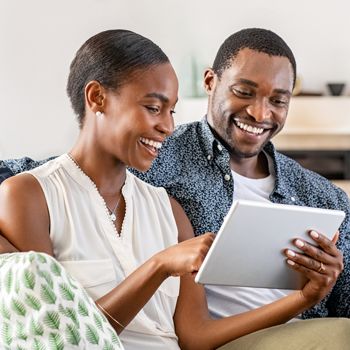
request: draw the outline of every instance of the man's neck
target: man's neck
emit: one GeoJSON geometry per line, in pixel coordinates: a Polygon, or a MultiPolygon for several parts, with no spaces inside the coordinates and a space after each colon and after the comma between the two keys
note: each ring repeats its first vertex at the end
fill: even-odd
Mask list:
{"type": "Polygon", "coordinates": [[[257,156],[249,158],[236,158],[231,155],[230,162],[230,166],[232,170],[241,175],[249,178],[256,179],[265,178],[270,174],[269,170],[268,161],[266,156],[264,152],[260,152],[257,156]]]}

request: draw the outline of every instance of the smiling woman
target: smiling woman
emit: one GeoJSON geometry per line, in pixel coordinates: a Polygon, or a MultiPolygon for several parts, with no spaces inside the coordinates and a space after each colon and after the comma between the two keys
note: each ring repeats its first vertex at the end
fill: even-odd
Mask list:
{"type": "Polygon", "coordinates": [[[186,244],[186,249],[181,244],[161,253],[166,248],[177,243],[178,235],[170,201],[165,191],[145,184],[126,171],[126,166],[132,166],[140,170],[147,170],[157,155],[162,143],[174,129],[173,114],[177,100],[178,84],[176,75],[165,53],[150,40],[128,30],[111,30],[98,34],[86,41],[78,51],[71,65],[67,88],[73,109],[77,115],[80,128],[80,134],[75,146],[67,153],[31,171],[14,177],[3,183],[0,193],[0,230],[13,246],[0,241],[2,250],[40,251],[54,256],[70,274],[74,276],[83,286],[109,320],[117,332],[122,332],[123,343],[130,349],[148,348],[157,349],[178,349],[177,338],[174,329],[173,318],[179,287],[179,279],[169,279],[163,283],[168,276],[192,272],[201,263],[201,255],[196,250],[207,251],[212,240],[211,234],[186,244]],[[26,195],[21,195],[23,185],[26,189],[26,195]],[[135,246],[130,245],[136,239],[135,246]]]}

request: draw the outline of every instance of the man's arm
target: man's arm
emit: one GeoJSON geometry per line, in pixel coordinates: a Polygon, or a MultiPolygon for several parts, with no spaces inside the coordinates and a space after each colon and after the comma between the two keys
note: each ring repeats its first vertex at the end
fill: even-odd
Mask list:
{"type": "MultiPolygon", "coordinates": [[[[186,274],[181,277],[180,293],[177,303],[174,318],[176,332],[179,338],[179,343],[182,349],[215,349],[228,342],[261,329],[277,325],[285,322],[300,314],[304,310],[310,308],[317,300],[321,300],[335,282],[336,276],[339,272],[338,268],[334,267],[326,272],[320,273],[313,268],[318,252],[313,245],[306,244],[302,249],[304,253],[310,257],[312,261],[301,254],[287,258],[294,261],[293,269],[302,273],[307,277],[308,281],[304,288],[274,302],[244,313],[215,320],[210,318],[203,286],[195,283],[193,274],[186,274]]],[[[190,223],[180,205],[171,199],[174,216],[179,229],[179,240],[188,239],[194,236],[190,223]]],[[[336,255],[334,244],[320,234],[316,241],[325,252],[336,255]]]]}
{"type": "Polygon", "coordinates": [[[0,184],[6,179],[14,175],[10,168],[8,168],[4,162],[5,161],[0,161],[0,184]]]}
{"type": "Polygon", "coordinates": [[[348,196],[341,190],[337,188],[338,194],[338,202],[332,205],[332,209],[342,210],[347,214],[339,230],[340,234],[337,244],[338,249],[342,251],[343,257],[344,268],[330,294],[318,304],[309,310],[305,311],[302,316],[306,319],[310,318],[327,317],[343,317],[350,318],[350,205],[348,196]]]}
{"type": "Polygon", "coordinates": [[[25,158],[16,159],[12,159],[4,160],[0,161],[0,184],[6,179],[12,176],[25,171],[28,171],[41,165],[54,158],[56,157],[50,157],[50,158],[38,161],[32,159],[27,157],[23,157],[25,158]]]}

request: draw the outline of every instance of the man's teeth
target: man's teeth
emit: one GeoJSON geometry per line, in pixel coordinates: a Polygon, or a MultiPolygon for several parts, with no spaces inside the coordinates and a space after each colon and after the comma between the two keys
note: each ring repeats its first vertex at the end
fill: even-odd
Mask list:
{"type": "Polygon", "coordinates": [[[151,146],[157,149],[160,149],[162,145],[162,143],[160,142],[155,141],[145,138],[141,137],[140,140],[143,143],[151,146]]]}
{"type": "Polygon", "coordinates": [[[237,126],[242,129],[251,133],[258,135],[259,135],[265,130],[262,128],[253,127],[251,126],[238,121],[236,121],[237,126]]]}

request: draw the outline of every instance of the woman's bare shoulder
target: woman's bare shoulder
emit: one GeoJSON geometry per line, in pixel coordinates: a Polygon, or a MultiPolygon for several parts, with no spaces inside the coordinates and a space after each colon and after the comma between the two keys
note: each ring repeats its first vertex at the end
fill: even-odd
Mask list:
{"type": "Polygon", "coordinates": [[[49,216],[45,196],[38,181],[31,175],[26,173],[17,175],[6,180],[0,185],[0,232],[6,238],[18,249],[22,251],[31,250],[43,251],[47,253],[52,254],[51,242],[49,236],[49,216]]]}

